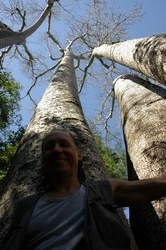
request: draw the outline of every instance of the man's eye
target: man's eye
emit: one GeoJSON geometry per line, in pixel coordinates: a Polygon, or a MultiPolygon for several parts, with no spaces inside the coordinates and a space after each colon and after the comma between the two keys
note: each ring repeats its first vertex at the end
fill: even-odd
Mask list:
{"type": "Polygon", "coordinates": [[[63,143],[62,141],[60,145],[63,147],[68,147],[69,145],[69,143],[65,141],[63,143]]]}
{"type": "Polygon", "coordinates": [[[46,144],[44,148],[46,150],[52,149],[54,147],[54,143],[50,142],[46,144]]]}

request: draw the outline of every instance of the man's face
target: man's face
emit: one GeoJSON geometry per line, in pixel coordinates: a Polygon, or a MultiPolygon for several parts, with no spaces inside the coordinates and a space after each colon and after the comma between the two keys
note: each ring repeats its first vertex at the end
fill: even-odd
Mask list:
{"type": "Polygon", "coordinates": [[[82,159],[82,157],[81,153],[78,149],[74,142],[72,137],[67,132],[63,131],[55,131],[47,136],[44,140],[43,145],[42,159],[43,165],[50,179],[64,178],[68,177],[75,176],[77,177],[78,167],[78,161],[82,159]]]}

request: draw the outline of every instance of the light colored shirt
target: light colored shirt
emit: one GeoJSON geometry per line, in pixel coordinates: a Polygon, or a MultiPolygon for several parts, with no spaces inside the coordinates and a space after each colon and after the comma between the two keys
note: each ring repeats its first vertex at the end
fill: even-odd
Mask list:
{"type": "Polygon", "coordinates": [[[85,243],[83,237],[83,224],[85,213],[84,209],[85,205],[85,188],[82,184],[78,191],[72,195],[62,198],[49,201],[43,196],[38,201],[31,217],[30,223],[28,229],[28,234],[26,250],[73,250],[86,250],[85,243]]]}

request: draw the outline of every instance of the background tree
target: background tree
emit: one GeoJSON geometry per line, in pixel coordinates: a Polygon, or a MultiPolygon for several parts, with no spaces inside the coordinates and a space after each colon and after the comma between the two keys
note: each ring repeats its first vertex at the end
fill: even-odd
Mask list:
{"type": "Polygon", "coordinates": [[[115,152],[116,151],[112,149],[106,145],[105,144],[101,136],[94,135],[95,141],[99,150],[99,152],[103,160],[105,165],[108,170],[110,176],[113,178],[127,179],[127,170],[126,159],[126,153],[120,150],[115,152]]]}
{"type": "Polygon", "coordinates": [[[4,72],[2,71],[0,74],[0,179],[3,178],[11,163],[13,157],[16,151],[16,149],[24,129],[21,126],[21,117],[19,113],[20,106],[19,101],[20,103],[20,95],[21,85],[14,80],[10,73],[4,72]]]}
{"type": "Polygon", "coordinates": [[[14,80],[10,73],[5,72],[1,72],[0,75],[0,130],[2,131],[12,124],[15,125],[13,124],[18,125],[16,124],[20,123],[20,118],[18,114],[19,107],[20,95],[21,85],[14,80]]]}
{"type": "Polygon", "coordinates": [[[7,132],[6,139],[4,138],[2,139],[1,137],[0,148],[0,185],[3,179],[6,175],[7,172],[11,166],[20,141],[22,137],[24,132],[24,128],[21,126],[20,126],[17,131],[14,131],[10,130],[7,132]]]}

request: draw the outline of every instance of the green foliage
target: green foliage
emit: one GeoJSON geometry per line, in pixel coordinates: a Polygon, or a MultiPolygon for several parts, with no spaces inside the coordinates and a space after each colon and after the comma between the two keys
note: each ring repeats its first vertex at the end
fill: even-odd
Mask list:
{"type": "Polygon", "coordinates": [[[23,127],[20,127],[16,132],[11,130],[7,137],[6,135],[6,140],[2,141],[1,139],[0,144],[0,181],[4,178],[7,172],[7,171],[10,167],[14,156],[17,150],[18,146],[18,145],[25,130],[23,127]]]}
{"type": "Polygon", "coordinates": [[[17,112],[19,110],[19,106],[20,96],[21,85],[14,80],[10,73],[4,72],[0,72],[0,128],[1,130],[6,129],[6,127],[12,124],[18,124],[20,120],[20,117],[17,112]]]}
{"type": "Polygon", "coordinates": [[[18,146],[18,144],[21,138],[24,131],[24,128],[20,126],[21,121],[21,117],[18,112],[19,112],[20,105],[19,107],[21,85],[14,80],[10,73],[4,72],[0,72],[0,180],[2,180],[6,174],[6,173],[10,166],[18,146]],[[15,127],[14,131],[10,126],[15,127]]]}
{"type": "Polygon", "coordinates": [[[105,164],[111,177],[111,178],[115,178],[126,179],[127,175],[126,161],[126,157],[125,154],[121,153],[117,153],[113,152],[113,150],[103,144],[105,143],[102,142],[102,138],[98,136],[95,136],[95,140],[97,144],[101,157],[102,157],[105,164]]]}
{"type": "Polygon", "coordinates": [[[0,169],[0,185],[1,183],[1,182],[6,175],[7,172],[3,170],[0,169]]]}

